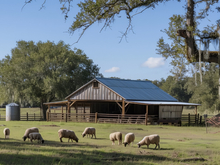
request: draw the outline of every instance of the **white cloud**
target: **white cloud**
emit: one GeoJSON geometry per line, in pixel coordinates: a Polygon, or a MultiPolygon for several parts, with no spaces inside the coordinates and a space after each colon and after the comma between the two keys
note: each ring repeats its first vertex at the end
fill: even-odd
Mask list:
{"type": "Polygon", "coordinates": [[[106,72],[117,72],[121,69],[118,67],[113,67],[107,70],[104,71],[106,72]]]}
{"type": "Polygon", "coordinates": [[[149,57],[151,58],[147,58],[149,59],[142,64],[143,67],[154,68],[159,67],[165,65],[165,63],[164,58],[160,57],[162,58],[157,58],[149,57]]]}

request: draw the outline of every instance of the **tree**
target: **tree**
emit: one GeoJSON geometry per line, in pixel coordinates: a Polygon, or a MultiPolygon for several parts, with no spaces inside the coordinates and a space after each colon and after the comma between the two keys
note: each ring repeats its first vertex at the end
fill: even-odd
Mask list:
{"type": "MultiPolygon", "coordinates": [[[[198,36],[200,40],[204,42],[204,40],[207,49],[208,45],[206,41],[213,40],[218,40],[219,36],[219,28],[213,31],[213,26],[212,28],[206,27],[206,29],[201,32],[200,30],[196,30],[195,19],[195,5],[198,5],[202,3],[206,2],[206,8],[202,10],[200,14],[196,17],[199,18],[203,18],[209,13],[207,12],[211,10],[211,6],[219,2],[219,0],[210,0],[206,1],[200,0],[202,1],[191,0],[187,0],[187,4],[186,23],[186,29],[181,29],[177,31],[177,35],[182,37],[185,38],[186,48],[186,55],[189,62],[197,62],[201,61],[208,62],[212,62],[219,63],[218,60],[218,51],[210,51],[208,52],[209,56],[206,56],[207,52],[206,51],[202,51],[200,52],[197,47],[197,45],[195,41],[195,36],[198,36]]],[[[219,11],[220,7],[217,7],[218,12],[219,11]]],[[[218,19],[217,22],[219,21],[218,19]]]]}
{"type": "MultiPolygon", "coordinates": [[[[219,109],[219,104],[220,102],[218,98],[218,73],[219,67],[217,64],[213,63],[207,63],[206,66],[206,70],[204,70],[203,77],[203,81],[201,84],[199,80],[196,80],[197,81],[195,84],[195,79],[193,77],[189,77],[187,82],[185,83],[185,87],[183,88],[187,89],[188,94],[191,94],[190,102],[195,102],[201,104],[203,104],[197,108],[200,110],[198,111],[203,112],[207,110],[213,112],[214,110],[219,109]]],[[[198,74],[196,71],[194,74],[198,74]]]]}
{"type": "MultiPolygon", "coordinates": [[[[142,13],[146,10],[150,8],[155,8],[157,4],[164,3],[171,0],[107,0],[94,0],[96,1],[88,0],[84,0],[86,1],[81,1],[77,4],[80,10],[74,18],[73,24],[69,29],[70,33],[74,33],[77,30],[82,30],[79,40],[86,30],[95,23],[97,22],[101,23],[104,22],[103,29],[110,26],[114,21],[117,15],[118,15],[122,12],[124,12],[128,20],[128,24],[127,28],[123,34],[122,38],[126,36],[128,31],[132,28],[132,18],[136,15],[142,13]]],[[[196,4],[197,8],[199,5],[202,6],[201,9],[197,15],[201,18],[204,18],[211,9],[213,5],[217,4],[220,0],[202,0],[198,1],[194,0],[187,0],[186,9],[187,7],[187,31],[185,31],[187,35],[190,39],[188,40],[190,47],[187,47],[192,49],[193,41],[194,23],[193,25],[195,10],[194,10],[196,4]]],[[[73,0],[59,0],[62,6],[61,9],[65,16],[65,19],[67,19],[73,0]]],[[[25,0],[25,5],[32,2],[34,0],[25,0]]],[[[43,1],[42,8],[46,4],[46,0],[43,1]]],[[[182,0],[175,0],[179,2],[182,0]]],[[[193,50],[191,53],[193,54],[193,50]]]]}
{"type": "Polygon", "coordinates": [[[23,103],[31,103],[35,102],[39,104],[41,108],[41,113],[45,119],[46,117],[46,107],[43,103],[57,100],[62,99],[93,78],[97,76],[102,76],[99,73],[99,69],[97,65],[93,64],[93,61],[86,56],[83,51],[79,49],[71,50],[69,45],[64,44],[61,40],[58,44],[48,41],[44,43],[41,41],[35,44],[33,41],[25,42],[27,41],[19,41],[16,48],[12,49],[11,56],[7,56],[0,61],[0,88],[2,96],[0,101],[13,101],[23,103]]]}
{"type": "Polygon", "coordinates": [[[179,101],[186,102],[188,102],[191,97],[192,94],[188,92],[186,88],[184,87],[186,82],[188,81],[188,77],[186,77],[177,81],[176,81],[175,77],[171,76],[168,76],[166,80],[162,79],[160,80],[162,81],[158,82],[154,81],[153,83],[166,92],[175,98],[179,101]]]}
{"type": "Polygon", "coordinates": [[[184,76],[187,71],[187,67],[189,64],[186,58],[185,51],[185,41],[181,38],[176,35],[176,31],[181,28],[185,26],[186,20],[183,16],[177,15],[173,15],[170,19],[169,25],[168,29],[165,29],[161,31],[165,33],[166,33],[168,37],[169,40],[171,40],[171,42],[170,44],[166,43],[165,42],[163,38],[160,38],[157,44],[157,54],[159,54],[163,56],[165,58],[171,58],[172,60],[170,64],[174,67],[173,68],[171,71],[171,72],[175,78],[176,81],[183,79],[184,76]]]}

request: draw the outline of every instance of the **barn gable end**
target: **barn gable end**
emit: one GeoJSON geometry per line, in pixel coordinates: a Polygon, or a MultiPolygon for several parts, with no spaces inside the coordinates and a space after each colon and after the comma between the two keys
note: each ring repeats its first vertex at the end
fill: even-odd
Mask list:
{"type": "Polygon", "coordinates": [[[121,101],[123,98],[118,94],[104,85],[98,81],[94,80],[92,81],[91,81],[82,87],[78,90],[73,93],[69,96],[68,95],[67,99],[74,100],[89,100],[112,101],[121,101]]]}

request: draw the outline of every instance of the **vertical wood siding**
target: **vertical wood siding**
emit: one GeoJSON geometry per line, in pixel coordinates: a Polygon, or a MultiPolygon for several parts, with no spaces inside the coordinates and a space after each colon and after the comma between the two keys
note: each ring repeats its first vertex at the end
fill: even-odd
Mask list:
{"type": "Polygon", "coordinates": [[[93,88],[92,82],[91,84],[89,84],[85,87],[76,93],[72,96],[71,97],[70,99],[77,100],[122,100],[122,98],[115,93],[110,90],[100,83],[99,82],[99,87],[97,88],[93,88]]]}
{"type": "Polygon", "coordinates": [[[160,120],[162,118],[181,118],[182,114],[182,110],[183,110],[182,106],[159,106],[159,116],[160,120]]]}

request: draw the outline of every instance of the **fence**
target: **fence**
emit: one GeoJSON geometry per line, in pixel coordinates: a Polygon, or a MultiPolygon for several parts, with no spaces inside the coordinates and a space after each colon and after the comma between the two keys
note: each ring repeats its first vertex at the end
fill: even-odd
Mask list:
{"type": "MultiPolygon", "coordinates": [[[[43,121],[44,120],[42,116],[38,115],[37,116],[34,112],[34,114],[27,113],[24,115],[20,115],[20,121],[43,121]]],[[[6,116],[4,115],[0,115],[0,121],[5,121],[6,120],[6,116]]]]}
{"type": "MultiPolygon", "coordinates": [[[[158,116],[152,115],[148,115],[146,121],[146,113],[145,115],[141,114],[127,114],[123,115],[119,114],[115,114],[95,113],[47,113],[47,121],[53,121],[74,122],[82,122],[103,123],[119,123],[140,124],[174,124],[175,126],[176,122],[175,121],[181,120],[181,125],[187,126],[204,125],[205,125],[205,121],[203,116],[192,114],[182,114],[182,118],[180,119],[165,119],[166,122],[160,123],[158,119],[158,116]]],[[[34,114],[26,113],[25,115],[21,115],[20,118],[21,121],[42,121],[44,120],[42,116],[34,114]]],[[[4,121],[6,120],[6,116],[4,115],[0,115],[0,121],[4,121]]],[[[206,118],[210,118],[214,116],[210,115],[206,118]]]]}
{"type": "Polygon", "coordinates": [[[181,123],[183,125],[191,126],[198,125],[205,125],[205,122],[204,117],[199,114],[192,114],[188,113],[190,114],[182,114],[181,123]]]}
{"type": "Polygon", "coordinates": [[[63,121],[67,122],[71,121],[76,122],[84,122],[103,123],[121,123],[140,124],[155,124],[157,121],[158,116],[152,115],[148,115],[147,120],[146,119],[146,115],[140,114],[134,114],[136,115],[128,114],[123,115],[121,114],[114,114],[96,113],[51,113],[47,112],[47,121],[63,121]]]}
{"type": "Polygon", "coordinates": [[[158,116],[154,115],[147,115],[147,121],[146,118],[146,114],[124,114],[126,115],[119,114],[115,114],[95,113],[49,113],[48,111],[47,116],[47,121],[51,121],[76,122],[82,122],[103,123],[115,123],[142,124],[146,124],[144,125],[151,124],[162,124],[177,125],[192,126],[201,125],[205,125],[205,121],[203,116],[192,114],[184,114],[183,113],[182,118],[158,119],[158,116]]]}

